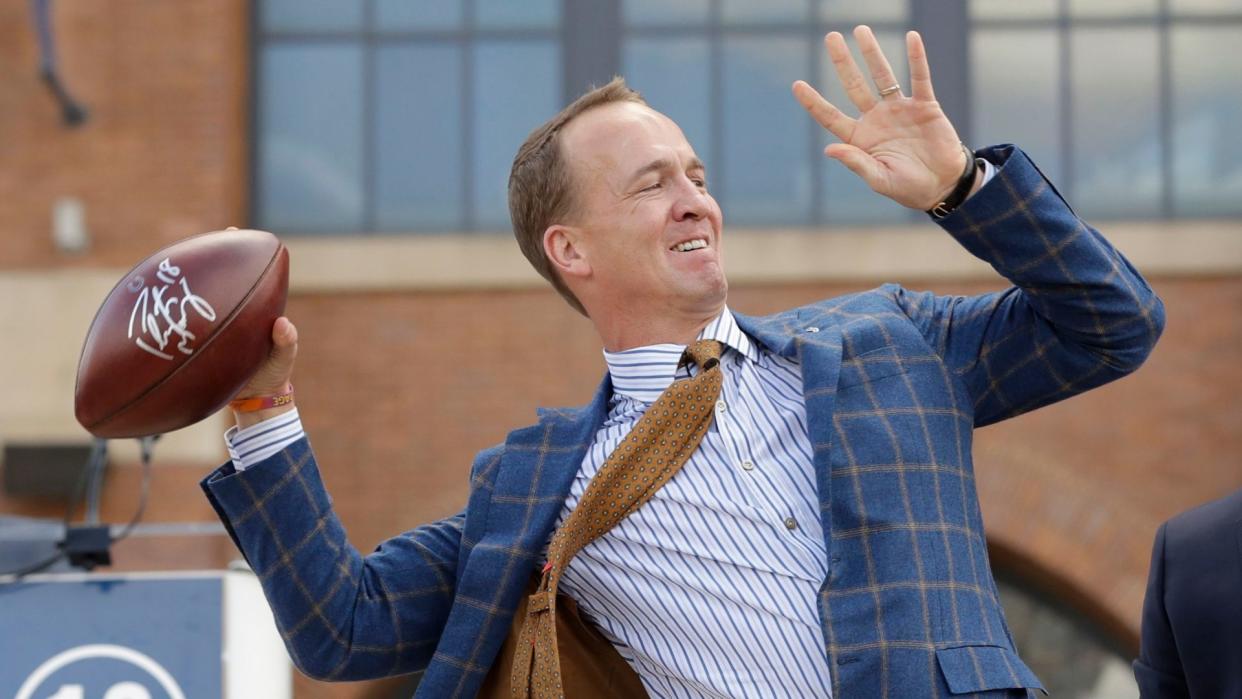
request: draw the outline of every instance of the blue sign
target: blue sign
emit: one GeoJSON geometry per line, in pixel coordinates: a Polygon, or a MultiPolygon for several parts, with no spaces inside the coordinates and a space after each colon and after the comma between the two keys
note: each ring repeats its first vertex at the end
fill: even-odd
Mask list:
{"type": "Polygon", "coordinates": [[[222,580],[219,575],[162,577],[138,576],[108,578],[87,576],[0,585],[0,697],[19,699],[180,699],[222,696],[222,580]]]}

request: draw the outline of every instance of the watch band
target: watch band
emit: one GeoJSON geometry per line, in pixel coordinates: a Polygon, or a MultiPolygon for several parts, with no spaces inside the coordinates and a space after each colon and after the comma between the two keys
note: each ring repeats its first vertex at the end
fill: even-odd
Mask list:
{"type": "Polygon", "coordinates": [[[963,172],[953,190],[940,202],[926,212],[937,219],[945,217],[959,206],[966,198],[974,182],[976,173],[979,163],[972,151],[962,142],[961,147],[966,157],[967,163],[963,172]]]}

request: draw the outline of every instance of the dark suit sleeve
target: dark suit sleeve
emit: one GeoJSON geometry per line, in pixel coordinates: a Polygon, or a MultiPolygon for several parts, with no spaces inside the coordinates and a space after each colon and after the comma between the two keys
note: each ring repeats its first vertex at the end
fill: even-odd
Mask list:
{"type": "Polygon", "coordinates": [[[1135,675],[1142,699],[1173,699],[1189,696],[1180,658],[1165,605],[1165,545],[1167,524],[1162,524],[1155,537],[1142,618],[1140,656],[1133,664],[1135,675]]]}
{"type": "Polygon", "coordinates": [[[1010,145],[980,152],[998,167],[997,175],[939,224],[971,253],[989,263],[1015,286],[1003,292],[967,297],[916,293],[893,287],[899,304],[961,381],[974,402],[976,425],[985,425],[1052,403],[1122,376],[1136,369],[1147,357],[1164,327],[1163,305],[1137,271],[1098,232],[1081,220],[1023,152],[1010,145]]]}
{"type": "Polygon", "coordinates": [[[301,671],[314,678],[332,680],[365,679],[414,671],[426,667],[442,632],[452,602],[464,515],[454,516],[393,537],[364,557],[350,544],[323,485],[306,438],[241,473],[226,464],[202,481],[205,493],[260,580],[292,660],[301,671]]]}

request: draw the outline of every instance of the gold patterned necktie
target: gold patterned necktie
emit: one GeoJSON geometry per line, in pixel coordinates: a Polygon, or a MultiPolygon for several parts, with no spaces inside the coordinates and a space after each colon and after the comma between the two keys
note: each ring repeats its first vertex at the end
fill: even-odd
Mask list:
{"type": "Polygon", "coordinates": [[[719,360],[723,347],[717,340],[701,340],[687,348],[684,356],[701,368],[694,377],[673,382],[650,407],[616,449],[608,457],[588,485],[579,502],[552,537],[539,589],[528,599],[526,623],[522,626],[511,682],[515,697],[541,699],[563,697],[555,618],[558,584],[571,559],[585,546],[608,531],[648,501],[689,459],[707,432],[722,383],[719,360]]]}

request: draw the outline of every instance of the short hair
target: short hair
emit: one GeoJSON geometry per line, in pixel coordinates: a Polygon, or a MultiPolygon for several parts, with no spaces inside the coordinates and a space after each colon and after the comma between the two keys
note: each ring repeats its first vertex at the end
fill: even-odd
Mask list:
{"type": "Polygon", "coordinates": [[[520,147],[513,161],[508,184],[508,202],[514,234],[521,250],[532,266],[580,313],[587,315],[584,307],[552,267],[543,245],[543,235],[548,227],[570,215],[575,209],[575,197],[567,160],[562,152],[560,134],[567,123],[588,110],[607,104],[625,102],[647,104],[639,93],[627,86],[623,78],[615,76],[608,84],[589,90],[543,124],[532,131],[520,147]]]}

